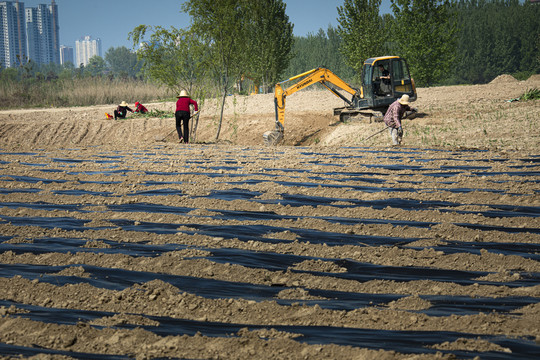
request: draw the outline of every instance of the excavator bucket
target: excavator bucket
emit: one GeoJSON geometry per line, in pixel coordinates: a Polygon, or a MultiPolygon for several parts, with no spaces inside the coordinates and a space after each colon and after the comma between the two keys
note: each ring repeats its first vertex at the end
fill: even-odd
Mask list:
{"type": "Polygon", "coordinates": [[[284,128],[282,124],[277,119],[276,121],[274,130],[264,132],[263,134],[263,138],[265,145],[270,146],[275,146],[279,144],[283,139],[284,137],[284,128]]]}
{"type": "Polygon", "coordinates": [[[283,132],[278,129],[274,129],[276,130],[267,131],[263,134],[263,138],[265,145],[270,146],[275,146],[279,144],[283,139],[283,132]]]}

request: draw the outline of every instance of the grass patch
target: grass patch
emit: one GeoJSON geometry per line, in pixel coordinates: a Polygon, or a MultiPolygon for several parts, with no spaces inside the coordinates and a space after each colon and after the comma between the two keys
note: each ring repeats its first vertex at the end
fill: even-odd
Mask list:
{"type": "Polygon", "coordinates": [[[536,88],[533,88],[528,90],[518,99],[527,101],[529,100],[533,100],[540,99],[540,89],[536,88]]]}
{"type": "Polygon", "coordinates": [[[118,104],[124,101],[131,103],[136,101],[145,102],[167,100],[174,97],[166,89],[145,81],[137,80],[113,80],[98,77],[92,78],[57,79],[50,81],[40,81],[32,79],[25,81],[16,81],[4,80],[0,81],[0,109],[58,107],[67,107],[118,104]]]}

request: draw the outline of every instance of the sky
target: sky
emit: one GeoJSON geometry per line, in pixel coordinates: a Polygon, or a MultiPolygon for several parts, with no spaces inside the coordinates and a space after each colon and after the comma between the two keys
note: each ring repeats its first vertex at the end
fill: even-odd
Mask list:
{"type": "MultiPolygon", "coordinates": [[[[189,27],[189,16],[181,12],[181,5],[184,0],[54,0],[58,6],[60,33],[60,44],[75,47],[75,42],[87,35],[95,39],[101,39],[103,57],[109,48],[124,46],[132,50],[134,44],[128,40],[128,34],[139,25],[185,28],[189,27]]],[[[283,0],[286,4],[286,13],[294,27],[294,36],[305,36],[311,33],[316,34],[321,27],[325,31],[329,25],[337,27],[337,7],[343,5],[344,0],[283,0]]],[[[40,4],[50,4],[51,0],[18,0],[28,7],[34,7],[40,4]]],[[[390,0],[382,0],[381,13],[390,13],[390,0]]]]}

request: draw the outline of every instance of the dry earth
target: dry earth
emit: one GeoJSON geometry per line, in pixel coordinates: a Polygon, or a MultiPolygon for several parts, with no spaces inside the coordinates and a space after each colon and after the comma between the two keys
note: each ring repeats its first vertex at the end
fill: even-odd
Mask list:
{"type": "MultiPolygon", "coordinates": [[[[381,123],[358,121],[340,123],[331,111],[343,103],[326,91],[302,91],[288,98],[284,144],[271,148],[262,146],[262,132],[274,128],[272,94],[230,98],[219,141],[215,142],[218,110],[210,101],[203,105],[194,144],[177,144],[172,120],[134,117],[120,121],[104,120],[114,105],[79,108],[0,111],[0,358],[72,359],[178,358],[201,359],[371,359],[532,358],[540,356],[540,164],[538,123],[540,112],[539,101],[509,101],[540,85],[538,74],[524,82],[505,75],[486,85],[418,89],[419,117],[404,122],[405,138],[402,147],[390,147],[387,132],[368,138],[384,128],[381,123]]],[[[172,111],[173,103],[155,103],[148,108],[172,111]]]]}

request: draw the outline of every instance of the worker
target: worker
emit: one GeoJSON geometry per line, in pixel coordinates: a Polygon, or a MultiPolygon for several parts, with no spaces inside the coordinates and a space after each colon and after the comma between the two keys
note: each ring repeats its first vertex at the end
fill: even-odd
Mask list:
{"type": "Polygon", "coordinates": [[[114,119],[117,120],[118,118],[123,119],[126,117],[127,111],[133,112],[133,111],[128,105],[125,101],[121,101],[123,102],[118,106],[116,110],[114,110],[114,119]]]}
{"type": "Polygon", "coordinates": [[[148,111],[148,109],[143,105],[139,102],[135,102],[135,111],[133,112],[137,113],[146,114],[148,111]]]}
{"type": "Polygon", "coordinates": [[[385,69],[383,65],[379,63],[379,69],[381,74],[379,78],[381,79],[380,89],[383,94],[390,94],[391,90],[391,80],[389,71],[385,69]]]}
{"type": "Polygon", "coordinates": [[[190,98],[185,90],[182,90],[177,97],[175,116],[176,124],[176,128],[178,135],[180,143],[189,143],[189,120],[191,116],[191,111],[190,107],[192,104],[195,112],[194,115],[198,112],[198,106],[197,102],[190,98]],[[182,124],[183,126],[183,133],[182,130],[182,124]]]}
{"type": "Polygon", "coordinates": [[[409,105],[409,95],[405,94],[402,97],[392,103],[389,107],[384,117],[384,121],[390,131],[390,135],[392,140],[392,145],[400,145],[402,140],[403,135],[403,131],[401,121],[403,116],[406,111],[412,111],[416,112],[418,110],[416,108],[412,109],[409,105]]]}

